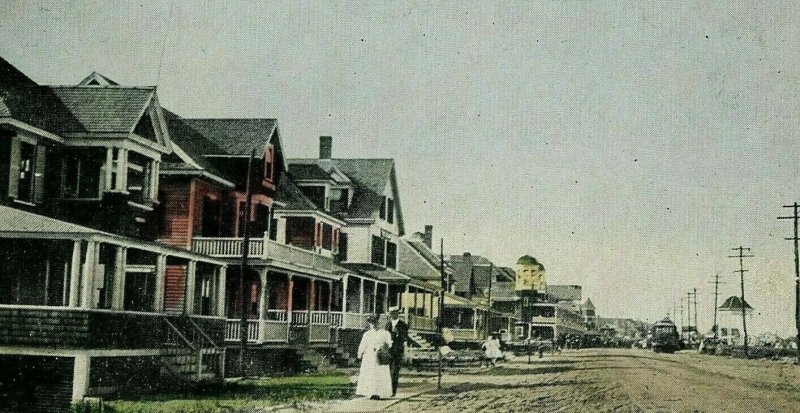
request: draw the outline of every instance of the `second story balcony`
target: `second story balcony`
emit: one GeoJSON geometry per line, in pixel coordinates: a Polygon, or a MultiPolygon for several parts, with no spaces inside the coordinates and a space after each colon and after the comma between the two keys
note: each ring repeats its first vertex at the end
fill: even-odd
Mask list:
{"type": "MultiPolygon", "coordinates": [[[[249,249],[248,254],[251,259],[259,259],[278,266],[287,266],[330,273],[334,270],[333,259],[311,250],[277,242],[266,237],[261,238],[250,238],[249,243],[249,249]]],[[[243,250],[243,238],[203,237],[194,237],[192,244],[192,251],[218,258],[241,258],[243,250]]]]}

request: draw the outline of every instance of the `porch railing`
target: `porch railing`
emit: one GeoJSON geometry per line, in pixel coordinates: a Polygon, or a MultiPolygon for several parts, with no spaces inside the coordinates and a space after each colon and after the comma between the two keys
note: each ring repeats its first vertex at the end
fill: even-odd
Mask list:
{"type": "Polygon", "coordinates": [[[292,315],[292,324],[308,324],[309,318],[309,314],[307,310],[293,310],[292,315]]]}
{"type": "Polygon", "coordinates": [[[278,321],[287,322],[287,311],[278,309],[270,309],[265,312],[265,319],[272,321],[278,321]]]}
{"type": "Polygon", "coordinates": [[[311,311],[310,316],[310,323],[313,325],[330,325],[331,323],[330,319],[332,314],[327,311],[311,311]]]}
{"type": "Polygon", "coordinates": [[[370,314],[362,314],[358,313],[344,312],[342,315],[342,321],[341,326],[342,328],[357,329],[363,329],[367,328],[367,320],[370,314]]]}
{"type": "MultiPolygon", "coordinates": [[[[274,241],[267,238],[251,238],[249,246],[249,256],[255,257],[312,269],[329,272],[333,271],[333,262],[331,258],[310,250],[274,241]]],[[[194,237],[192,243],[192,251],[215,257],[241,257],[243,238],[205,237],[194,237]]]]}
{"type": "Polygon", "coordinates": [[[409,328],[417,330],[434,331],[437,329],[436,320],[432,318],[413,315],[409,314],[408,318],[409,324],[409,328]]]}
{"type": "MultiPolygon", "coordinates": [[[[233,341],[237,342],[241,341],[241,320],[237,319],[226,319],[225,340],[228,341],[233,341]]],[[[250,343],[257,343],[259,335],[259,320],[248,319],[247,322],[247,341],[250,343]]]]}
{"type": "Polygon", "coordinates": [[[453,328],[449,330],[452,335],[454,340],[474,340],[480,338],[477,330],[469,329],[463,329],[453,328]]]}
{"type": "MultiPolygon", "coordinates": [[[[247,342],[256,344],[267,342],[286,342],[288,338],[288,328],[289,324],[285,321],[249,319],[247,322],[248,327],[247,336],[247,342]]],[[[226,319],[225,340],[229,342],[239,342],[241,339],[241,320],[237,319],[226,319]]]]}

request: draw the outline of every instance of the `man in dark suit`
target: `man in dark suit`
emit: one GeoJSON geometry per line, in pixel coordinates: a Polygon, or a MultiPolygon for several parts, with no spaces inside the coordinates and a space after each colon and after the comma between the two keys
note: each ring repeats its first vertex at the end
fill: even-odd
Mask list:
{"type": "Polygon", "coordinates": [[[386,326],[386,330],[390,332],[392,341],[391,352],[391,358],[390,367],[392,386],[392,397],[396,395],[399,379],[400,370],[404,357],[404,352],[405,344],[408,338],[408,324],[399,318],[399,307],[392,307],[389,309],[390,319],[386,326]]]}

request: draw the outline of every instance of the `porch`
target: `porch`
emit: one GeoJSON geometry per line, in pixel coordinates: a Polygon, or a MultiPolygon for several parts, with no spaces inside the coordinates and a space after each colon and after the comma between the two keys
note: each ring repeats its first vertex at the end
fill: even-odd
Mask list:
{"type": "MultiPolygon", "coordinates": [[[[250,238],[249,243],[248,254],[250,258],[260,259],[267,263],[290,270],[307,270],[331,274],[334,270],[334,264],[332,258],[311,249],[307,249],[292,245],[279,243],[266,236],[259,238],[250,238]]],[[[201,237],[194,237],[192,243],[192,250],[197,253],[219,258],[241,258],[243,250],[243,238],[201,237]]]]}

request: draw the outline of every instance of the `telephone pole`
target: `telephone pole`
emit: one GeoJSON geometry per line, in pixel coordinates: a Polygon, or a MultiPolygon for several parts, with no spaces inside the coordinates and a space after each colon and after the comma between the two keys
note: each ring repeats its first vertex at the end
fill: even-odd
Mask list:
{"type": "Polygon", "coordinates": [[[694,288],[692,293],[694,310],[694,331],[699,334],[698,328],[697,313],[697,288],[694,288]]]}
{"type": "Polygon", "coordinates": [[[746,320],[745,294],[744,291],[744,273],[749,271],[743,268],[743,258],[752,258],[754,255],[744,255],[745,251],[750,251],[751,249],[740,246],[731,250],[738,251],[738,255],[728,256],[730,258],[739,258],[740,269],[734,272],[740,274],[741,296],[742,318],[744,337],[744,353],[746,358],[749,357],[748,346],[748,338],[746,320]]]}
{"type": "Polygon", "coordinates": [[[714,339],[717,340],[718,338],[718,327],[717,323],[718,305],[718,298],[719,294],[718,287],[721,283],[719,280],[719,273],[715,274],[715,279],[713,283],[715,287],[714,292],[714,312],[713,325],[712,329],[714,334],[714,339]]]}
{"type": "Polygon", "coordinates": [[[790,238],[786,238],[784,239],[794,241],[795,269],[795,320],[797,332],[797,358],[796,362],[800,364],[800,259],[799,246],[798,242],[800,239],[798,236],[798,221],[800,218],[798,211],[800,205],[796,202],[783,208],[792,208],[793,212],[792,216],[778,217],[778,219],[792,219],[794,224],[794,236],[790,238]]]}
{"type": "Polygon", "coordinates": [[[252,177],[253,161],[256,151],[253,147],[247,165],[247,173],[245,189],[245,207],[243,219],[243,236],[242,245],[241,264],[239,276],[239,307],[241,312],[240,325],[240,339],[241,351],[239,357],[239,367],[243,378],[247,378],[246,365],[246,359],[247,343],[249,335],[248,326],[249,306],[246,297],[245,279],[248,272],[248,258],[250,238],[250,228],[249,228],[252,199],[252,191],[251,187],[252,177]]]}

